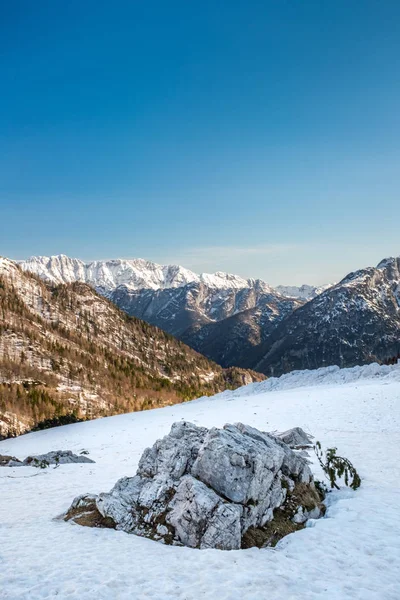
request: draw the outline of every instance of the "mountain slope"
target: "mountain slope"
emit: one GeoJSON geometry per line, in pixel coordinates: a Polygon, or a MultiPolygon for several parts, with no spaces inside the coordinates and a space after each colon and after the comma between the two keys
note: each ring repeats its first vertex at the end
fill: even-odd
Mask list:
{"type": "Polygon", "coordinates": [[[340,282],[294,312],[284,320],[258,349],[259,358],[251,366],[269,375],[278,375],[294,369],[310,368],[311,369],[328,365],[351,366],[358,364],[363,364],[397,355],[400,349],[400,258],[384,259],[376,268],[367,268],[351,273],[340,282]]]}
{"type": "Polygon", "coordinates": [[[191,347],[225,367],[239,365],[244,368],[254,363],[254,354],[258,347],[262,344],[285,317],[303,304],[300,300],[281,297],[276,294],[263,293],[254,298],[249,308],[241,310],[222,320],[207,324],[201,327],[193,327],[184,332],[181,339],[191,347]]]}
{"type": "Polygon", "coordinates": [[[262,376],[238,370],[225,371],[164,332],[126,314],[85,284],[77,283],[50,287],[37,277],[24,272],[14,263],[6,259],[0,259],[0,435],[18,433],[47,418],[74,412],[78,416],[98,416],[168,404],[210,393],[257,379],[262,376]]]}
{"type": "Polygon", "coordinates": [[[133,315],[161,328],[171,334],[178,337],[189,328],[195,325],[200,326],[210,321],[205,304],[209,304],[211,299],[208,287],[200,283],[190,283],[182,287],[153,290],[146,289],[142,290],[132,290],[125,286],[119,286],[109,296],[114,303],[129,314],[133,315]]]}
{"type": "Polygon", "coordinates": [[[239,313],[261,306],[266,306],[265,316],[270,315],[272,323],[277,317],[281,317],[303,304],[299,301],[283,297],[278,294],[264,282],[256,280],[251,287],[239,289],[232,288],[228,289],[214,288],[202,283],[191,283],[179,288],[158,290],[130,290],[124,286],[120,286],[110,294],[110,299],[129,314],[134,315],[160,327],[173,335],[188,337],[189,332],[197,331],[203,325],[220,322],[239,313]]]}

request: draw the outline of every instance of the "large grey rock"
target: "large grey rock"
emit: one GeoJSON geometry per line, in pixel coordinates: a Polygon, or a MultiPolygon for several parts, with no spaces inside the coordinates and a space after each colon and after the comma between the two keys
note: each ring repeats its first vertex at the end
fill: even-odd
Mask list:
{"type": "MultiPolygon", "coordinates": [[[[169,543],[202,548],[237,549],[241,547],[244,534],[249,530],[261,530],[273,519],[275,509],[291,505],[286,518],[298,528],[305,521],[309,512],[320,503],[314,487],[311,472],[305,458],[291,449],[285,442],[274,436],[243,424],[227,425],[222,429],[213,428],[209,430],[184,422],[174,423],[169,434],[144,451],[135,476],[119,480],[110,492],[76,499],[69,512],[71,519],[77,522],[77,508],[95,505],[94,512],[99,514],[105,522],[114,524],[115,528],[169,543]],[[302,508],[294,492],[300,488],[307,493],[307,507],[302,508]]],[[[97,515],[90,520],[99,524],[97,515]]]]}

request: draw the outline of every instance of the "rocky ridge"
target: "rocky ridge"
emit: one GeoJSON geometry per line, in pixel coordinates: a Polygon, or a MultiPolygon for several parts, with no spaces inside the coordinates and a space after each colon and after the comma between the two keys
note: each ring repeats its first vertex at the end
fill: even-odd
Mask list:
{"type": "Polygon", "coordinates": [[[58,466],[62,464],[89,463],[93,463],[96,462],[86,456],[84,452],[79,455],[77,455],[70,451],[56,450],[58,451],[51,451],[45,454],[28,456],[22,461],[13,456],[8,456],[0,455],[0,466],[7,467],[14,467],[27,466],[39,468],[45,468],[51,465],[58,466]]]}
{"type": "Polygon", "coordinates": [[[105,295],[123,284],[130,290],[153,289],[165,289],[181,287],[189,283],[203,283],[209,287],[221,289],[242,289],[253,285],[254,279],[245,279],[239,276],[222,272],[197,274],[179,265],[162,265],[143,259],[122,259],[100,260],[85,263],[79,259],[69,257],[61,254],[49,257],[43,256],[34,256],[18,262],[22,269],[37,275],[54,284],[70,283],[77,281],[89,284],[105,295]]]}

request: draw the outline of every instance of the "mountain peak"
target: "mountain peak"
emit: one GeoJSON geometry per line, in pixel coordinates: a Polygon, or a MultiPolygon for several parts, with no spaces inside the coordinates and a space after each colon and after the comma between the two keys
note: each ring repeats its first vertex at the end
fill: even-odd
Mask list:
{"type": "Polygon", "coordinates": [[[376,268],[378,269],[382,269],[386,268],[390,266],[395,266],[400,264],[400,257],[389,257],[384,259],[379,262],[376,268]]]}

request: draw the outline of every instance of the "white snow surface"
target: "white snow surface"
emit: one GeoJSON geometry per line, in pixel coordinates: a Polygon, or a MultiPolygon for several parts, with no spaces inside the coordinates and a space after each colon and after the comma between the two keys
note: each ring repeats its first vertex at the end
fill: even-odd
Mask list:
{"type": "MultiPolygon", "coordinates": [[[[400,600],[400,521],[398,517],[400,502],[400,367],[370,366],[344,370],[332,368],[300,372],[208,398],[166,408],[114,417],[47,430],[0,442],[0,454],[11,454],[20,458],[57,449],[71,450],[76,453],[86,448],[97,464],[73,464],[38,471],[28,467],[0,469],[0,599],[71,599],[236,600],[348,600],[400,600]],[[363,479],[361,488],[355,492],[345,489],[329,493],[327,515],[281,541],[275,549],[254,549],[227,552],[166,546],[150,540],[107,529],[90,529],[53,519],[68,508],[73,498],[80,493],[108,491],[120,477],[134,475],[142,451],[168,432],[173,422],[184,419],[208,427],[240,421],[268,431],[282,431],[298,425],[316,437],[325,448],[336,445],[340,453],[353,461],[363,479]]],[[[323,477],[314,459],[312,468],[317,478],[323,477]]]]}

